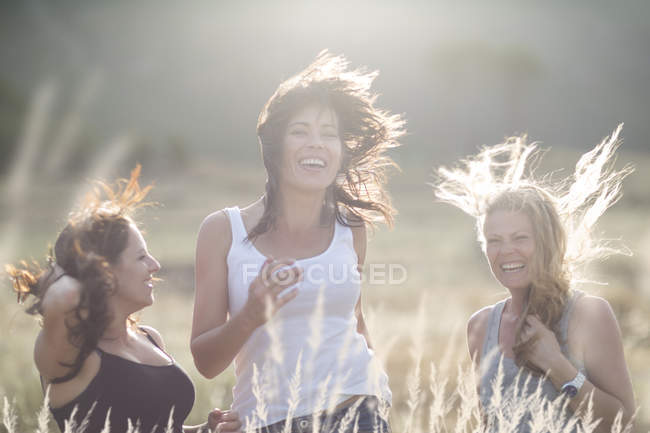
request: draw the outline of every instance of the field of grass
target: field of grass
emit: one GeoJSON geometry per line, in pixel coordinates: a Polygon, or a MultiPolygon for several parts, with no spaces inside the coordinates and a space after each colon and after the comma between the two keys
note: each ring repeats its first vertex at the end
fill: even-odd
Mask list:
{"type": "MultiPolygon", "coordinates": [[[[430,166],[410,164],[392,178],[391,187],[399,213],[394,229],[378,228],[369,241],[367,264],[401,264],[407,271],[407,281],[398,285],[364,285],[363,290],[365,312],[376,351],[387,369],[394,401],[390,417],[394,432],[463,431],[469,395],[468,379],[458,373],[467,370],[469,363],[465,343],[464,326],[472,311],[506,297],[504,291],[494,282],[475,240],[473,221],[456,210],[433,202],[433,194],[428,186],[430,166]],[[448,381],[444,391],[440,381],[448,381]]],[[[259,163],[245,166],[204,161],[190,164],[188,171],[153,174],[144,165],[144,181],[157,181],[151,199],[160,202],[162,206],[144,211],[141,218],[150,250],[162,263],[161,282],[156,287],[156,304],[142,313],[142,322],[155,327],[162,333],[169,351],[191,376],[197,391],[196,403],[187,423],[202,423],[210,407],[229,407],[234,379],[232,368],[210,382],[201,377],[193,365],[189,347],[193,294],[193,260],[195,237],[202,218],[213,210],[236,204],[242,206],[255,199],[262,192],[264,177],[259,163]]],[[[650,216],[650,197],[647,191],[650,158],[636,155],[621,155],[621,161],[636,161],[637,171],[625,184],[626,197],[606,214],[599,228],[610,237],[621,238],[634,253],[633,257],[617,257],[590,269],[595,277],[610,284],[581,287],[610,300],[621,326],[626,354],[639,410],[636,430],[642,432],[650,431],[650,216]]],[[[6,278],[0,284],[0,397],[5,397],[18,416],[18,432],[35,431],[42,398],[38,376],[31,358],[34,337],[39,325],[18,306],[6,278]]],[[[39,182],[36,178],[29,190],[29,205],[15,224],[18,231],[7,259],[44,257],[47,243],[53,241],[79,188],[78,182],[39,182]]],[[[11,211],[4,203],[0,209],[11,211]]],[[[574,155],[566,155],[573,162],[574,155]]]]}

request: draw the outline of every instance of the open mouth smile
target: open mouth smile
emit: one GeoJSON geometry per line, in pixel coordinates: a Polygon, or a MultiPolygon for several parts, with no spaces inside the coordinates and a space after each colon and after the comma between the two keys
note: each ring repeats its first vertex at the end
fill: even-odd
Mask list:
{"type": "Polygon", "coordinates": [[[516,272],[521,270],[525,268],[525,264],[520,262],[514,262],[512,263],[506,263],[501,265],[500,267],[503,272],[510,273],[516,272]]]}
{"type": "Polygon", "coordinates": [[[316,169],[325,168],[327,165],[326,161],[320,158],[311,157],[309,158],[304,158],[299,161],[299,165],[302,167],[310,169],[316,169]]]}

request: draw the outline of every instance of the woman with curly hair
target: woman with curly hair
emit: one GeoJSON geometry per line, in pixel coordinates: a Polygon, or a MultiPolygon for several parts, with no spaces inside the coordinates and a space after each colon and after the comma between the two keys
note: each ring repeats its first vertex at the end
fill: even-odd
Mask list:
{"type": "Polygon", "coordinates": [[[633,391],[625,360],[619,327],[609,304],[602,298],[588,295],[573,286],[581,279],[580,270],[589,262],[623,250],[593,238],[591,230],[599,217],[619,198],[622,179],[633,170],[629,166],[617,172],[613,168],[620,126],[614,134],[580,159],[572,178],[553,184],[549,179],[539,180],[534,177],[534,169],[541,152],[535,144],[527,144],[524,137],[511,138],[503,144],[482,149],[479,154],[464,160],[456,169],[439,168],[435,192],[438,199],[456,206],[476,219],[477,234],[493,275],[510,294],[509,298],[483,308],[472,315],[467,326],[469,352],[479,371],[478,384],[479,399],[488,431],[577,431],[578,425],[591,428],[598,422],[597,431],[609,431],[613,423],[628,423],[635,410],[633,391]]]}
{"type": "Polygon", "coordinates": [[[31,294],[36,300],[27,312],[41,316],[42,328],[35,342],[34,359],[41,376],[43,388],[47,388],[51,412],[61,431],[83,431],[88,433],[132,431],[130,426],[138,427],[140,432],[197,432],[215,429],[234,432],[241,426],[236,413],[215,410],[210,413],[207,424],[183,427],[183,421],[191,410],[195,396],[192,382],[183,370],[166,351],[160,334],[153,328],[137,324],[133,314],[152,304],[154,274],[160,270],[160,264],[148,251],[145,241],[132,216],[133,211],[143,205],[142,201],[151,187],[141,189],[137,181],[140,170],[139,166],[132,172],[130,180],[119,180],[116,188],[100,183],[78,212],[71,214],[69,221],[57,238],[48,269],[42,270],[36,265],[6,266],[21,302],[31,294]],[[109,197],[102,201],[102,191],[109,197]]]}
{"type": "Polygon", "coordinates": [[[257,131],[267,175],[266,191],[259,200],[241,209],[234,207],[214,212],[203,221],[198,237],[196,263],[196,293],[191,347],[197,369],[207,378],[221,373],[234,359],[236,379],[232,408],[240,413],[248,429],[269,432],[337,431],[388,432],[387,414],[391,396],[386,376],[373,354],[361,307],[359,268],[363,265],[366,248],[366,226],[379,219],[391,225],[394,211],[384,188],[385,170],[394,163],[384,152],[397,144],[403,132],[403,119],[376,108],[369,88],[376,74],[347,69],[347,60],[322,52],[311,65],[279,86],[260,114],[257,131]]]}

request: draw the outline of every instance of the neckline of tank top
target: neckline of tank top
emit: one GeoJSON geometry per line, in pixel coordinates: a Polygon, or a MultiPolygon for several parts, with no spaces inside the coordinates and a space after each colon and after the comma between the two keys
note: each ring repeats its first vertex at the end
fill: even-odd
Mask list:
{"type": "MultiPolygon", "coordinates": [[[[503,315],[503,310],[505,310],[506,304],[510,298],[508,298],[503,300],[503,308],[501,308],[501,314],[499,314],[499,322],[497,326],[497,348],[503,359],[505,363],[506,361],[516,366],[515,358],[509,358],[503,350],[499,341],[499,335],[501,332],[501,318],[503,315]]],[[[567,302],[567,306],[565,306],[565,310],[567,307],[569,302],[576,302],[572,300],[574,296],[583,296],[576,292],[572,292],[571,296],[567,302]]],[[[583,371],[584,367],[583,363],[579,371],[583,371]]],[[[566,309],[564,312],[563,314],[566,314],[566,309]]]]}
{"type": "Polygon", "coordinates": [[[104,355],[108,355],[123,361],[136,365],[146,367],[158,368],[171,367],[177,365],[173,358],[169,354],[164,354],[169,358],[171,362],[169,364],[157,365],[142,363],[128,359],[123,357],[103,350],[98,347],[96,348],[100,355],[100,359],[104,355]]]}
{"type": "MultiPolygon", "coordinates": [[[[131,364],[147,368],[161,368],[178,367],[174,360],[170,357],[173,363],[162,365],[155,365],[139,363],[102,350],[96,347],[96,350],[99,354],[101,363],[104,355],[108,355],[121,361],[124,361],[131,364]]],[[[83,398],[84,393],[90,392],[91,387],[99,380],[99,371],[91,380],[81,392],[81,393],[71,400],[61,406],[55,407],[50,406],[51,410],[56,411],[60,411],[65,410],[69,405],[76,404],[83,398]]]]}
{"type": "MultiPolygon", "coordinates": [[[[496,341],[496,345],[498,350],[505,362],[509,362],[516,365],[515,358],[506,356],[505,352],[500,344],[500,326],[503,314],[506,306],[508,302],[511,298],[510,297],[501,301],[503,304],[503,306],[500,313],[498,318],[496,341]]],[[[568,302],[571,302],[571,298],[570,298],[568,302]]]]}
{"type": "Polygon", "coordinates": [[[500,343],[500,327],[503,314],[508,301],[511,298],[508,298],[503,301],[503,306],[498,317],[498,322],[496,328],[496,345],[501,356],[505,362],[509,362],[516,365],[515,358],[506,356],[505,352],[502,347],[500,343]]]}
{"type": "MultiPolygon", "coordinates": [[[[334,221],[334,230],[330,241],[326,249],[322,252],[314,256],[303,258],[295,259],[296,262],[308,261],[318,259],[325,255],[332,249],[338,234],[338,221],[334,221]]],[[[248,236],[248,232],[244,223],[243,219],[241,215],[241,211],[239,207],[235,205],[236,215],[243,229],[244,233],[248,236]]],[[[248,241],[251,249],[257,254],[266,260],[269,257],[264,254],[255,246],[253,242],[248,241]]]]}

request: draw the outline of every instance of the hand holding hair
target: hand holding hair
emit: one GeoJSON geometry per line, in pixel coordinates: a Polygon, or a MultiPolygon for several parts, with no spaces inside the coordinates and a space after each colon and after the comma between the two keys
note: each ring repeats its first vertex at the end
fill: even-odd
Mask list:
{"type": "Polygon", "coordinates": [[[522,341],[531,341],[530,349],[524,353],[524,359],[532,364],[545,373],[549,372],[564,357],[557,339],[556,335],[534,315],[528,315],[525,320],[525,324],[522,330],[522,341]]]}

